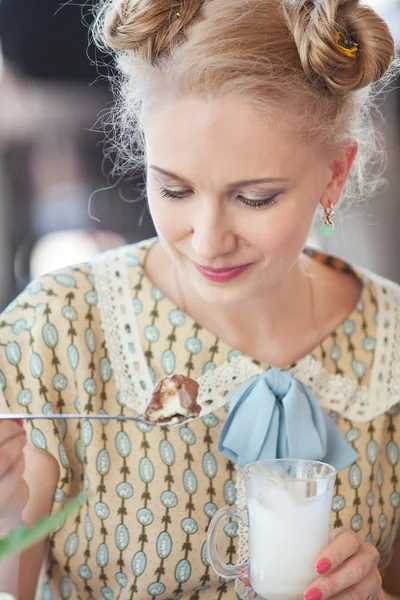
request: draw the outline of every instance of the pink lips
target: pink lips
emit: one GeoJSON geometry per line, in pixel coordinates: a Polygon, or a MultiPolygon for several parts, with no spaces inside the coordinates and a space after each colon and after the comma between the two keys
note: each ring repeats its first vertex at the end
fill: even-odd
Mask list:
{"type": "Polygon", "coordinates": [[[220,269],[213,269],[201,266],[195,263],[194,264],[199,273],[209,280],[215,282],[220,283],[224,283],[232,280],[240,276],[244,272],[250,268],[251,264],[244,265],[236,267],[220,269]]]}

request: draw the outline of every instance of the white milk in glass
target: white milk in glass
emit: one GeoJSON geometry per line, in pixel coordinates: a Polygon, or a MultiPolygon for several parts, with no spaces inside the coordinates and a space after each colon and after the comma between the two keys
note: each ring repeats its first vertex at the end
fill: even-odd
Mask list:
{"type": "Polygon", "coordinates": [[[320,553],[328,542],[332,492],[323,485],[318,493],[318,482],[310,482],[270,481],[266,479],[255,479],[250,483],[251,491],[248,495],[248,505],[250,521],[249,541],[250,559],[250,576],[253,589],[263,598],[270,600],[301,600],[306,589],[318,576],[315,565],[320,553]]]}

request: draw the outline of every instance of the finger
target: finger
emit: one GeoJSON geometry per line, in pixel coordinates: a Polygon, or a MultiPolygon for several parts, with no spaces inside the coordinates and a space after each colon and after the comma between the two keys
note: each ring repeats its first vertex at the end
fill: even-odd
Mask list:
{"type": "Polygon", "coordinates": [[[7,420],[0,420],[0,448],[11,439],[18,436],[22,434],[27,435],[23,424],[16,420],[12,421],[7,420]]]}
{"type": "Polygon", "coordinates": [[[348,528],[347,528],[343,526],[336,528],[331,531],[329,537],[330,542],[332,542],[337,536],[346,531],[348,531],[348,528]]]}
{"type": "Polygon", "coordinates": [[[0,512],[6,508],[8,508],[11,502],[13,497],[21,482],[24,473],[25,467],[25,461],[24,456],[22,453],[19,458],[15,463],[12,468],[2,479],[0,483],[0,512]]]}
{"type": "Polygon", "coordinates": [[[382,587],[382,579],[377,569],[375,569],[366,576],[361,582],[344,590],[338,594],[334,596],[334,600],[348,600],[352,598],[360,598],[360,600],[366,600],[372,597],[381,599],[384,598],[382,587]]]}
{"type": "Polygon", "coordinates": [[[21,455],[24,447],[26,444],[26,437],[21,433],[15,437],[8,440],[0,449],[0,482],[4,476],[14,465],[21,455]]]}
{"type": "Polygon", "coordinates": [[[331,543],[339,536],[345,533],[354,533],[353,530],[352,530],[347,527],[342,526],[331,530],[329,537],[330,543],[331,543]]]}
{"type": "Polygon", "coordinates": [[[239,578],[239,579],[242,583],[248,587],[251,587],[251,583],[248,577],[249,572],[249,568],[247,562],[246,565],[239,567],[239,571],[242,573],[242,577],[239,578]]]}
{"type": "Polygon", "coordinates": [[[341,528],[332,532],[331,537],[332,541],[324,550],[317,561],[316,565],[316,569],[319,574],[322,575],[335,569],[349,558],[357,553],[361,546],[361,540],[355,533],[350,530],[341,528]]]}
{"type": "Polygon", "coordinates": [[[376,571],[377,561],[377,553],[376,549],[366,543],[359,552],[340,565],[337,569],[331,571],[314,582],[305,595],[306,600],[310,600],[318,595],[310,592],[316,589],[321,591],[321,599],[333,598],[342,591],[363,581],[371,572],[376,571]]]}
{"type": "Polygon", "coordinates": [[[3,420],[0,423],[0,448],[8,441],[22,434],[26,434],[24,428],[15,421],[3,420]]]}

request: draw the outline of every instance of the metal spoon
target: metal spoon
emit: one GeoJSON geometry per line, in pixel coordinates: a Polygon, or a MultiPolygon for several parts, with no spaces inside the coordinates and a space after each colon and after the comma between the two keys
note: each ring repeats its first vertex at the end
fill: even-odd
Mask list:
{"type": "Polygon", "coordinates": [[[171,425],[181,424],[189,420],[192,417],[173,418],[170,422],[162,423],[152,422],[140,417],[136,417],[124,415],[92,414],[55,414],[51,413],[45,414],[13,414],[0,414],[0,420],[59,420],[63,419],[82,420],[103,420],[126,421],[132,421],[150,426],[167,427],[171,425]]]}

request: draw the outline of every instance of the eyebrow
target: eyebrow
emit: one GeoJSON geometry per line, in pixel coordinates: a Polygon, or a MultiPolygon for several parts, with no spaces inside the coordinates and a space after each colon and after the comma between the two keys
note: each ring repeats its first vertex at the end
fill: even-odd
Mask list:
{"type": "MultiPolygon", "coordinates": [[[[290,180],[283,178],[260,178],[258,179],[246,180],[242,180],[231,183],[226,186],[231,188],[240,187],[246,185],[252,185],[264,183],[285,183],[290,180]]],[[[178,179],[183,182],[187,182],[187,180],[177,174],[161,168],[154,165],[149,165],[149,169],[150,168],[166,176],[174,179],[178,179]]]]}

